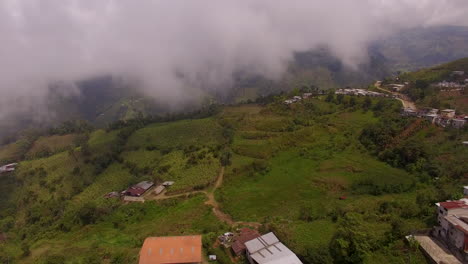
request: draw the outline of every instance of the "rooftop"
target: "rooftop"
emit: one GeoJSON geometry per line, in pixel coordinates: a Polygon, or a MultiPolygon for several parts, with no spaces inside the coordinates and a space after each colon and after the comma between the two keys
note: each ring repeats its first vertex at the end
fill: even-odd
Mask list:
{"type": "Polygon", "coordinates": [[[303,264],[294,253],[278,240],[278,238],[271,232],[255,239],[249,241],[245,243],[245,245],[250,255],[257,263],[262,264],[303,264]]]}
{"type": "Polygon", "coordinates": [[[234,243],[232,244],[232,248],[234,252],[236,255],[240,255],[244,252],[246,248],[245,243],[248,241],[252,240],[261,236],[259,232],[255,230],[248,228],[242,228],[240,233],[235,239],[234,243]]]}
{"type": "Polygon", "coordinates": [[[447,209],[447,210],[463,208],[468,208],[467,200],[466,202],[465,199],[463,199],[461,200],[454,201],[450,201],[442,202],[438,203],[438,205],[443,207],[447,209]]]}
{"type": "Polygon", "coordinates": [[[145,240],[140,252],[139,264],[162,264],[185,263],[198,263],[202,262],[202,243],[200,234],[193,236],[186,236],[164,237],[150,237],[145,240]]]}

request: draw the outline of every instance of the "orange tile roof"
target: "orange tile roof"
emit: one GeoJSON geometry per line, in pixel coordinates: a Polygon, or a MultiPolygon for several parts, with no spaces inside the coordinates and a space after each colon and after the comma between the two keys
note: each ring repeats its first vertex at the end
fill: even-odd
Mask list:
{"type": "Polygon", "coordinates": [[[140,252],[139,264],[157,264],[190,263],[202,263],[202,240],[200,235],[195,236],[186,236],[164,237],[152,237],[146,238],[140,252]]]}

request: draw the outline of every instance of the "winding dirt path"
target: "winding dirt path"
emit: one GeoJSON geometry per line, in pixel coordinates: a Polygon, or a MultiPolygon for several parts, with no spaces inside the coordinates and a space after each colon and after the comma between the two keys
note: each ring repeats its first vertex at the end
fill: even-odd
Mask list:
{"type": "Polygon", "coordinates": [[[387,92],[388,92],[396,96],[396,99],[402,102],[404,108],[408,108],[416,111],[417,109],[417,108],[413,101],[407,96],[403,94],[396,92],[390,91],[384,88],[382,88],[381,83],[382,82],[378,81],[373,85],[378,89],[382,91],[387,92]]]}
{"type": "Polygon", "coordinates": [[[214,214],[218,219],[232,226],[237,225],[245,225],[257,228],[262,225],[261,223],[255,222],[250,222],[234,221],[231,216],[223,212],[220,208],[220,206],[216,199],[214,194],[217,189],[220,188],[223,182],[224,178],[225,167],[221,167],[221,169],[219,173],[215,183],[212,189],[208,191],[202,190],[204,191],[194,191],[183,193],[171,195],[166,195],[167,189],[158,195],[151,194],[145,197],[145,200],[163,200],[180,197],[186,197],[192,194],[202,193],[206,195],[208,199],[204,204],[211,206],[214,214]]]}

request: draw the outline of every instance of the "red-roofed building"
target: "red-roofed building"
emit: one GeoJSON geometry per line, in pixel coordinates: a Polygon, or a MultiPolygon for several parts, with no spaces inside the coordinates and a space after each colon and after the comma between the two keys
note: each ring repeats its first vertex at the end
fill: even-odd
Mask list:
{"type": "Polygon", "coordinates": [[[144,181],[130,187],[122,193],[124,194],[122,195],[130,196],[139,197],[142,195],[154,185],[154,182],[144,181]]]}
{"type": "Polygon", "coordinates": [[[464,198],[463,199],[436,203],[438,216],[437,218],[439,226],[434,227],[433,235],[438,238],[446,244],[458,258],[468,261],[468,199],[464,198]]]}
{"type": "Polygon", "coordinates": [[[234,238],[234,242],[231,247],[234,253],[238,256],[245,254],[246,246],[245,247],[245,242],[252,240],[261,236],[261,234],[256,230],[255,230],[248,228],[242,228],[240,231],[239,235],[238,235],[234,238]]]}
{"type": "Polygon", "coordinates": [[[195,264],[202,263],[202,239],[200,235],[194,236],[185,236],[163,237],[152,237],[146,238],[140,252],[139,264],[195,264]]]}

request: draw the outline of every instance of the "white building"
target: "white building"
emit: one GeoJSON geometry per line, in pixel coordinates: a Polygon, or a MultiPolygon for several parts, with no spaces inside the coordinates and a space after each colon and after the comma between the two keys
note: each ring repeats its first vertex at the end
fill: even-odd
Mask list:
{"type": "Polygon", "coordinates": [[[424,116],[426,120],[427,120],[433,124],[437,122],[436,121],[438,117],[438,115],[436,114],[428,114],[424,116]]]}
{"type": "Polygon", "coordinates": [[[271,232],[255,239],[249,241],[245,243],[246,249],[247,258],[251,264],[303,264],[299,259],[294,253],[278,240],[278,238],[271,232]]]}
{"type": "Polygon", "coordinates": [[[446,109],[441,111],[441,116],[444,117],[449,118],[453,118],[455,116],[455,112],[457,112],[453,109],[446,109]]]}
{"type": "Polygon", "coordinates": [[[461,76],[465,74],[465,72],[463,71],[453,71],[452,73],[453,75],[457,75],[461,76]]]}
{"type": "MultiPolygon", "coordinates": [[[[468,249],[468,199],[465,198],[460,200],[436,203],[438,216],[437,218],[439,225],[434,228],[434,235],[440,238],[451,247],[455,247],[459,251],[465,253],[468,249]]],[[[467,187],[464,187],[464,193],[467,193],[467,187]]]]}
{"type": "Polygon", "coordinates": [[[458,128],[459,129],[464,127],[466,123],[466,120],[461,118],[456,118],[452,119],[452,125],[454,128],[458,128]]]}
{"type": "Polygon", "coordinates": [[[17,165],[17,163],[10,163],[12,164],[8,164],[0,167],[0,173],[7,172],[11,172],[15,170],[17,165]]]}

